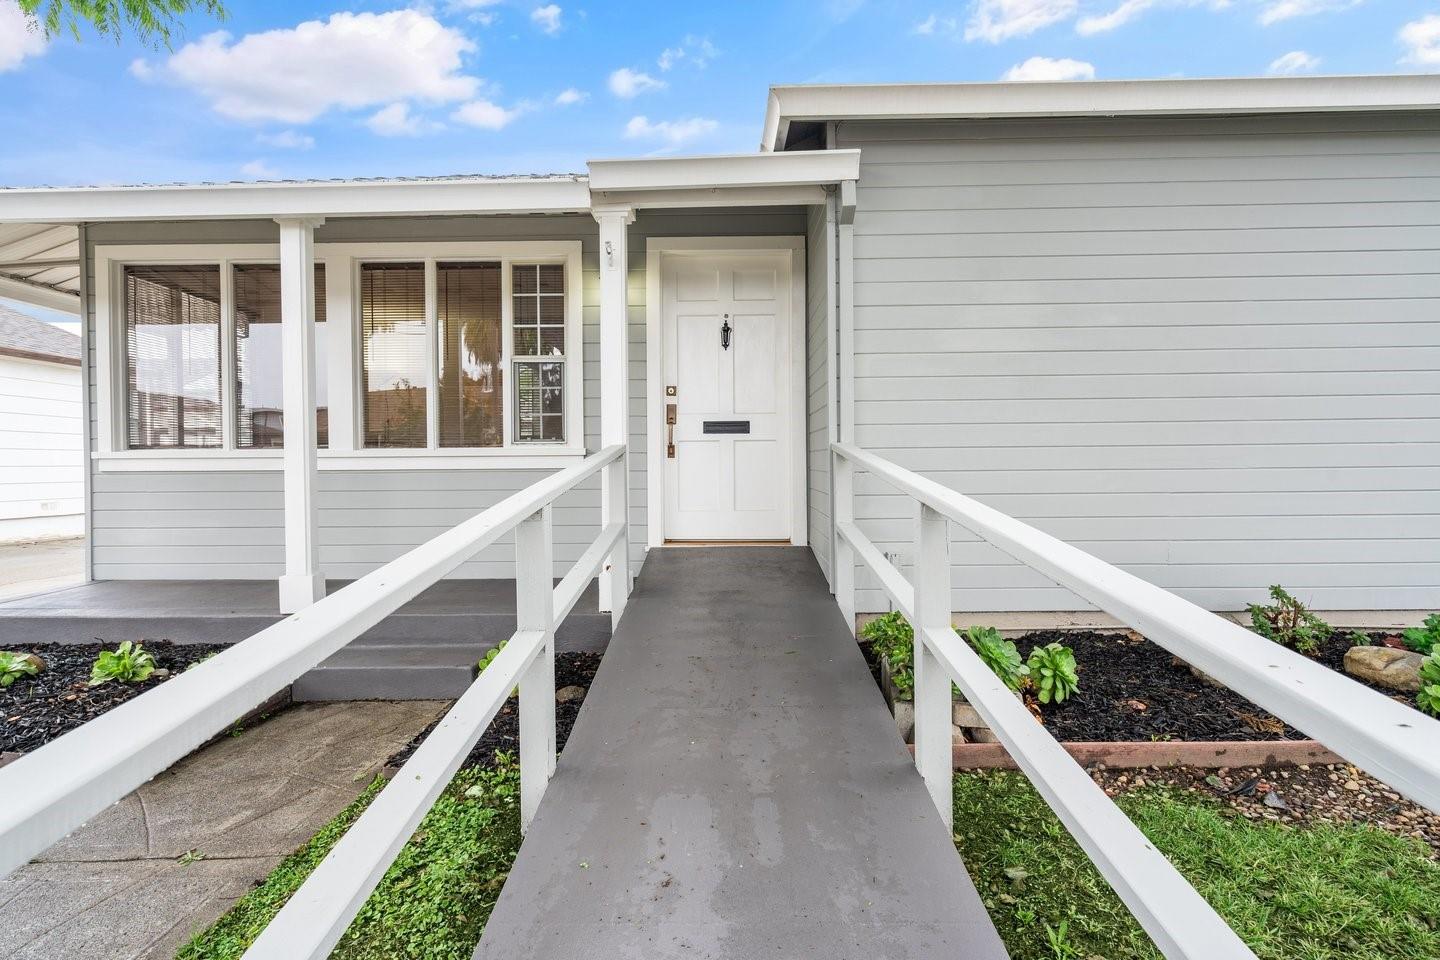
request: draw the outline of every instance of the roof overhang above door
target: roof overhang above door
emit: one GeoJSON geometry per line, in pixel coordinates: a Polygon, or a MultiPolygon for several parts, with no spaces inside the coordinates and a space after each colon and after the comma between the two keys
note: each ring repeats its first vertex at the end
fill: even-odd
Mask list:
{"type": "Polygon", "coordinates": [[[589,161],[589,183],[594,207],[668,208],[720,206],[804,205],[824,202],[827,189],[859,178],[860,150],[824,150],[775,153],[603,160],[589,161]]]}

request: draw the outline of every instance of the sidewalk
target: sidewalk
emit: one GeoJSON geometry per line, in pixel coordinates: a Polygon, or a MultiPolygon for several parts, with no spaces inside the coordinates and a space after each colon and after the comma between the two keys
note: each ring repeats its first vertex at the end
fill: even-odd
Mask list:
{"type": "Polygon", "coordinates": [[[295,706],[237,736],[224,738],[186,758],[0,883],[0,907],[6,918],[6,935],[0,939],[0,956],[28,960],[166,960],[197,931],[207,926],[358,795],[389,757],[438,715],[445,704],[432,701],[310,704],[295,706]],[[204,858],[183,865],[178,858],[192,850],[204,858]]]}

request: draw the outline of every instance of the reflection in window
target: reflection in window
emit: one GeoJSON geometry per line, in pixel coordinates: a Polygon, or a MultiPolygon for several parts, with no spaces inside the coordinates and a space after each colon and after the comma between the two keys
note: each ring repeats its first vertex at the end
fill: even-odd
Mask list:
{"type": "MultiPolygon", "coordinates": [[[[235,265],[234,269],[235,360],[236,374],[236,446],[240,448],[283,448],[283,413],[280,267],[274,264],[235,265]]],[[[327,364],[324,264],[315,264],[315,391],[317,411],[317,445],[328,447],[327,364]]]]}
{"type": "Polygon", "coordinates": [[[513,338],[515,362],[515,440],[519,442],[563,442],[564,438],[565,274],[564,264],[514,265],[512,275],[514,321],[513,338]]]}
{"type": "Polygon", "coordinates": [[[495,447],[503,444],[503,388],[501,370],[502,330],[501,291],[501,268],[499,263],[441,263],[437,265],[437,300],[440,346],[440,364],[438,390],[440,447],[495,447]]]}
{"type": "Polygon", "coordinates": [[[127,367],[126,394],[126,435],[129,448],[208,448],[222,445],[220,382],[220,274],[218,265],[189,266],[128,266],[124,272],[124,315],[127,367]]]}
{"type": "Polygon", "coordinates": [[[427,339],[425,313],[425,272],[423,263],[371,263],[360,266],[360,295],[362,338],[362,385],[364,400],[364,446],[368,448],[402,447],[407,448],[427,446],[427,339]]]}

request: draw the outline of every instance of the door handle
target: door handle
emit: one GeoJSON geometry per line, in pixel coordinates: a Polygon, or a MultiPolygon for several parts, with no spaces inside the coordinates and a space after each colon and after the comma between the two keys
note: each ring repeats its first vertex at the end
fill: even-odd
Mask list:
{"type": "Polygon", "coordinates": [[[667,440],[667,458],[674,459],[676,455],[676,450],[674,440],[674,431],[677,418],[677,403],[666,403],[666,410],[667,440]]]}

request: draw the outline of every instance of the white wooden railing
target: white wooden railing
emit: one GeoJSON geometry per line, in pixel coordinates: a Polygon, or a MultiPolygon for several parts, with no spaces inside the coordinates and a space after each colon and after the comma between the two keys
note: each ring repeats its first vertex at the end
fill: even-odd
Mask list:
{"type": "Polygon", "coordinates": [[[247,952],[249,958],[321,958],[329,952],[516,685],[520,688],[521,828],[528,827],[556,766],[554,663],[554,632],[597,573],[610,580],[612,618],[617,618],[630,589],[624,566],[606,561],[628,544],[624,519],[609,522],[557,586],[553,578],[552,503],[602,469],[608,486],[624,489],[625,446],[616,444],[542,479],[329,596],[45,746],[0,769],[0,876],[6,875],[212,737],[511,530],[515,531],[517,631],[247,952]]]}
{"type": "Polygon", "coordinates": [[[1252,952],[956,633],[951,624],[949,522],[956,523],[1141,632],[1146,637],[1311,736],[1419,803],[1440,811],[1440,724],[1412,709],[1017,520],[851,444],[832,444],[835,539],[834,585],[837,601],[853,630],[855,622],[855,560],[861,560],[914,628],[915,763],[947,824],[952,820],[951,681],[962,691],[1167,958],[1194,960],[1253,958],[1252,952]],[[906,578],[854,522],[855,472],[864,470],[918,502],[913,581],[906,578]]]}

